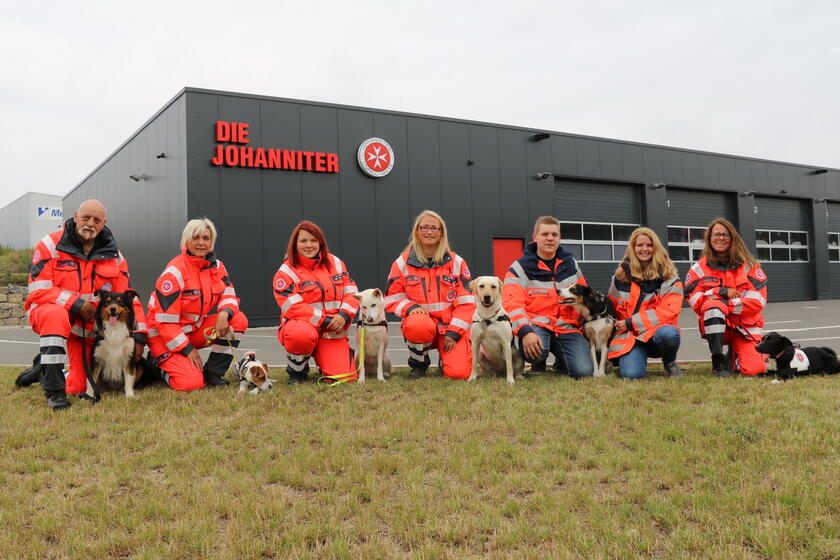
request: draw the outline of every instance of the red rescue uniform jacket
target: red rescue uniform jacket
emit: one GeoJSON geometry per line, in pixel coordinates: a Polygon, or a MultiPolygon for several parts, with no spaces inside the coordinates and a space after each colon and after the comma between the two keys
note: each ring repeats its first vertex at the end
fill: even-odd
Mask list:
{"type": "Polygon", "coordinates": [[[701,333],[703,333],[702,309],[708,300],[717,300],[728,309],[727,318],[727,325],[736,329],[749,339],[760,340],[764,326],[763,313],[767,296],[767,277],[759,265],[749,268],[746,264],[725,266],[721,265],[710,265],[704,257],[692,264],[685,281],[685,293],[690,305],[698,315],[701,333]],[[729,299],[726,295],[726,288],[734,288],[738,293],[737,297],[729,299]]]}
{"type": "Polygon", "coordinates": [[[223,263],[211,252],[205,257],[199,257],[189,254],[184,248],[181,254],[172,259],[155,283],[155,290],[150,298],[148,316],[149,336],[159,336],[169,351],[188,355],[194,348],[187,336],[201,325],[206,317],[223,311],[227,312],[230,318],[239,311],[239,300],[223,263]]]}
{"type": "MultiPolygon", "coordinates": [[[[29,293],[25,303],[27,314],[39,305],[50,303],[62,306],[71,313],[71,334],[78,337],[95,338],[94,321],[88,321],[83,327],[79,312],[86,301],[98,303],[99,297],[93,294],[98,290],[124,292],[131,288],[127,262],[118,249],[112,234],[107,226],[102,228],[89,255],[84,254],[75,232],[75,222],[71,219],[64,223],[64,228],[46,236],[34,248],[28,284],[29,293]]],[[[142,306],[136,297],[133,304],[135,318],[134,337],[137,342],[144,343],[147,330],[142,306]]]]}
{"type": "MultiPolygon", "coordinates": [[[[683,301],[683,284],[677,276],[667,279],[642,280],[633,278],[630,282],[622,281],[613,275],[608,296],[616,308],[616,321],[624,321],[629,330],[614,336],[610,343],[608,357],[612,359],[622,356],[631,350],[637,340],[646,343],[662,325],[670,325],[678,328],[678,321],[683,301]]],[[[621,265],[625,270],[626,276],[630,277],[628,264],[624,261],[621,265]]]]}
{"type": "Polygon", "coordinates": [[[511,320],[514,333],[521,338],[533,331],[533,326],[537,326],[559,333],[580,332],[581,319],[579,313],[569,305],[560,303],[559,289],[570,287],[575,284],[586,285],[586,281],[572,254],[561,247],[557,249],[553,271],[538,256],[536,250],[536,242],[527,244],[523,256],[510,266],[506,274],[503,287],[503,305],[511,320]]]}
{"type": "Polygon", "coordinates": [[[412,250],[403,252],[392,265],[389,275],[386,300],[386,310],[404,318],[418,307],[426,310],[438,323],[438,332],[458,341],[469,331],[475,310],[475,300],[467,288],[471,279],[469,268],[463,258],[453,252],[446,252],[440,264],[425,260],[421,261],[412,250]]]}
{"type": "Polygon", "coordinates": [[[342,260],[331,254],[328,263],[320,265],[320,260],[307,258],[298,254],[299,265],[294,267],[289,259],[285,260],[275,275],[273,281],[274,295],[281,312],[281,328],[288,319],[307,321],[320,331],[325,338],[346,337],[348,328],[359,307],[359,301],[351,295],[358,293],[357,286],[350,276],[342,260]],[[346,325],[338,334],[324,330],[336,313],[344,318],[346,325]]]}

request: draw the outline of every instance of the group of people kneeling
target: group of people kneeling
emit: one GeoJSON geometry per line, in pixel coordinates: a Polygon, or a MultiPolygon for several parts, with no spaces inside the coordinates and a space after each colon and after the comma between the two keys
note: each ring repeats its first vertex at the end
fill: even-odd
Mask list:
{"type": "MultiPolygon", "coordinates": [[[[693,264],[683,285],[662,243],[652,229],[641,227],[631,233],[625,256],[614,273],[608,294],[616,309],[615,330],[608,357],[618,361],[621,377],[644,378],[649,357],[661,357],[667,374],[682,376],[676,361],[681,338],[677,323],[685,295],[700,320],[701,333],[708,342],[715,374],[724,376],[735,370],[750,376],[764,371],[764,359],[753,347],[761,339],[767,278],[731,223],[720,217],[707,227],[703,257],[693,264]],[[724,357],[723,345],[729,345],[731,358],[724,357]]],[[[105,207],[97,200],[84,201],[62,229],[43,238],[33,253],[26,307],[33,330],[40,335],[40,366],[37,373],[51,409],[67,408],[66,393],[83,393],[86,385],[85,363],[95,335],[93,321],[99,291],[129,291],[128,266],[107,226],[105,207]],[[63,371],[70,357],[66,382],[63,371]]],[[[189,221],[182,233],[180,254],[171,260],[158,278],[146,312],[135,299],[134,359],[139,360],[146,344],[166,382],[175,390],[188,391],[211,385],[226,385],[224,377],[248,324],[225,266],[213,251],[217,237],[215,225],[207,218],[189,221]],[[197,349],[212,346],[208,359],[202,362],[197,349]]],[[[391,267],[385,292],[386,311],[398,316],[409,353],[410,378],[424,378],[430,365],[429,350],[438,349],[444,377],[466,379],[471,374],[472,350],[468,336],[476,304],[469,290],[471,275],[466,261],[450,248],[446,224],[439,214],[426,209],[416,218],[406,247],[391,267]]],[[[343,261],[331,252],[322,229],[310,221],[302,221],[292,230],[285,259],[271,283],[281,318],[277,336],[287,353],[289,383],[306,382],[311,357],[324,376],[339,376],[355,370],[347,332],[359,310],[358,290],[343,261]]],[[[561,246],[560,221],[545,215],[536,220],[531,241],[506,273],[501,297],[520,351],[533,372],[544,371],[549,353],[555,357],[555,369],[576,378],[593,375],[588,343],[581,332],[582,317],[558,295],[561,289],[587,282],[572,254],[561,246]]]]}

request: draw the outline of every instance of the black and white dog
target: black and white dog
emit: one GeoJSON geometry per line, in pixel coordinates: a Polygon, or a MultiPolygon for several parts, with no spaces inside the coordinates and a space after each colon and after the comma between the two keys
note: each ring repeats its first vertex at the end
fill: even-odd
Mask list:
{"type": "Polygon", "coordinates": [[[768,373],[774,373],[778,378],[787,380],[797,376],[813,374],[835,374],[840,373],[840,364],[834,351],[827,347],[812,347],[800,348],[789,339],[776,332],[771,332],[764,335],[760,343],[755,347],[758,352],[767,355],[767,367],[768,373]]]}
{"type": "Polygon", "coordinates": [[[595,367],[594,376],[599,377],[606,375],[606,367],[609,342],[613,334],[615,321],[615,309],[611,300],[605,295],[588,286],[576,284],[568,288],[564,288],[559,291],[562,303],[570,305],[578,311],[585,322],[583,326],[583,331],[589,342],[592,362],[595,367]]]}

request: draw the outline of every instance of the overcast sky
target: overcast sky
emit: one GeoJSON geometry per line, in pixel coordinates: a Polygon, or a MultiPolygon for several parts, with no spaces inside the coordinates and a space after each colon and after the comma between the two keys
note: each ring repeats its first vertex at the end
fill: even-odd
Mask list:
{"type": "Polygon", "coordinates": [[[539,1],[310,2],[116,1],[103,2],[18,2],[4,4],[0,27],[0,164],[0,208],[29,191],[65,195],[184,86],[200,87],[469,119],[840,168],[840,2],[827,1],[539,1]]]}

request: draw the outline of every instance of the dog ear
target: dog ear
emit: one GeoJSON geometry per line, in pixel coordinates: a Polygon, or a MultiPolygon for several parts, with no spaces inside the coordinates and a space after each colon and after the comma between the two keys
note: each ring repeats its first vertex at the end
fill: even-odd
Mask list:
{"type": "Polygon", "coordinates": [[[360,293],[354,293],[349,295],[351,295],[351,296],[359,301],[361,301],[362,297],[360,293]]]}
{"type": "Polygon", "coordinates": [[[383,294],[379,288],[374,288],[373,291],[373,295],[376,297],[382,297],[383,294]]]}
{"type": "Polygon", "coordinates": [[[474,293],[476,284],[478,282],[478,278],[474,279],[469,283],[469,291],[472,293],[474,293]]]}
{"type": "Polygon", "coordinates": [[[124,291],[124,293],[129,297],[129,301],[131,301],[135,298],[139,299],[140,298],[139,294],[135,291],[131,289],[124,291]]]}

